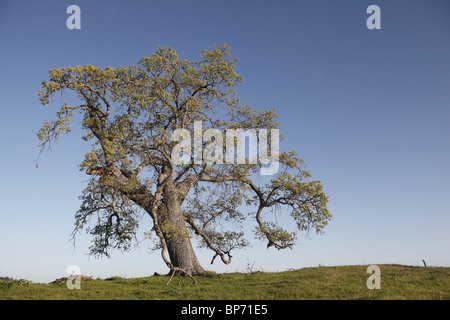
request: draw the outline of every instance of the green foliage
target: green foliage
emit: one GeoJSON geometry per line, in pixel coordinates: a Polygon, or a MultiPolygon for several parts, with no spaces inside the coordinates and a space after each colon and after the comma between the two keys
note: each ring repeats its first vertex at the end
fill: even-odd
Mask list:
{"type": "Polygon", "coordinates": [[[272,222],[263,222],[263,223],[255,227],[255,233],[257,238],[261,240],[266,239],[267,235],[270,235],[270,241],[268,246],[272,246],[272,243],[276,243],[282,248],[291,247],[296,239],[296,232],[289,232],[284,229],[278,225],[272,222]]]}
{"type": "MultiPolygon", "coordinates": [[[[186,163],[178,166],[172,162],[172,153],[177,141],[170,140],[174,131],[184,129],[193,132],[195,121],[202,121],[204,130],[214,128],[222,132],[232,129],[279,129],[275,109],[259,111],[249,106],[242,106],[234,88],[244,79],[235,72],[239,60],[231,57],[230,48],[225,44],[201,51],[198,61],[181,60],[173,48],[159,48],[154,54],[140,59],[137,65],[100,68],[90,65],[50,69],[48,81],[42,81],[42,89],[38,93],[41,104],[48,105],[53,97],[68,90],[74,92],[80,103],[74,106],[63,103],[54,121],[46,120],[38,133],[39,145],[42,149],[57,140],[61,134],[70,132],[70,124],[77,113],[81,117],[82,139],[92,142],[92,147],[78,167],[91,176],[80,198],[82,202],[80,209],[76,214],[74,235],[83,228],[93,236],[92,254],[108,256],[111,249],[128,250],[136,235],[143,212],[149,215],[153,222],[152,230],[161,242],[156,246],[164,250],[166,237],[174,233],[170,226],[160,221],[168,207],[180,207],[191,233],[200,236],[200,243],[215,252],[214,258],[219,255],[224,263],[229,263],[232,249],[248,246],[242,230],[242,221],[248,217],[242,214],[244,204],[258,208],[252,216],[257,222],[256,235],[266,239],[271,246],[281,249],[293,246],[296,234],[287,231],[270,219],[263,220],[262,211],[275,211],[282,207],[289,212],[300,232],[313,229],[320,234],[331,218],[326,205],[328,200],[320,181],[310,181],[311,175],[305,168],[304,162],[295,151],[281,152],[279,157],[280,171],[264,186],[255,183],[263,163],[229,164],[186,163]]],[[[178,230],[183,237],[189,236],[186,230],[178,230]]],[[[273,156],[275,151],[271,146],[268,156],[273,156]]]]}
{"type": "Polygon", "coordinates": [[[82,203],[78,211],[75,216],[75,225],[74,236],[77,231],[83,229],[87,224],[86,231],[93,236],[93,246],[90,247],[91,253],[96,256],[104,255],[109,257],[109,252],[113,249],[119,249],[123,251],[130,250],[131,242],[135,236],[139,223],[140,217],[140,208],[135,206],[128,198],[109,187],[101,183],[101,179],[90,179],[81,197],[82,203]],[[89,223],[92,219],[96,219],[94,227],[90,227],[89,223]]]}
{"type": "Polygon", "coordinates": [[[11,278],[5,277],[1,277],[0,280],[0,291],[5,290],[9,290],[15,287],[19,287],[28,286],[33,283],[30,281],[25,279],[21,279],[17,280],[11,278]]]}

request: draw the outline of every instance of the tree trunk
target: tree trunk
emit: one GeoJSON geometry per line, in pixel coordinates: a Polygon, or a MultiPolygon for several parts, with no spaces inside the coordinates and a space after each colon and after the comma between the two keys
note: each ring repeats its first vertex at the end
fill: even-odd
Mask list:
{"type": "MultiPolygon", "coordinates": [[[[158,218],[160,227],[165,239],[170,260],[173,266],[184,270],[192,275],[204,275],[205,271],[200,264],[196,256],[191,243],[186,225],[185,217],[182,213],[180,201],[178,200],[175,192],[170,192],[168,193],[164,193],[164,198],[163,202],[165,206],[164,210],[160,210],[158,218]]],[[[183,274],[178,272],[175,274],[183,274]]]]}

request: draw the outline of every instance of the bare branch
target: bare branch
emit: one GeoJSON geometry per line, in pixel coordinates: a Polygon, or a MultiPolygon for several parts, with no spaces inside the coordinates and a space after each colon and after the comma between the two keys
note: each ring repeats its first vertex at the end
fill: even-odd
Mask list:
{"type": "Polygon", "coordinates": [[[211,265],[216,257],[216,256],[220,256],[224,264],[229,264],[231,261],[231,257],[228,251],[228,260],[225,256],[226,253],[224,253],[214,246],[211,240],[205,232],[201,229],[198,226],[189,215],[185,219],[194,230],[196,234],[200,235],[204,240],[208,247],[216,253],[213,258],[211,262],[211,265]]]}

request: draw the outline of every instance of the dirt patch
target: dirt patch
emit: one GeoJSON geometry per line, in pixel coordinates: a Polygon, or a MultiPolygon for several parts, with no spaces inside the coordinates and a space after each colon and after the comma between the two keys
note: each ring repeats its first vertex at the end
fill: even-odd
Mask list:
{"type": "MultiPolygon", "coordinates": [[[[79,280],[77,279],[84,281],[88,281],[93,280],[93,278],[88,276],[82,275],[73,275],[72,277],[71,275],[71,280],[79,280]]],[[[50,283],[54,283],[58,284],[67,281],[68,277],[63,277],[61,278],[56,279],[50,283]]]]}

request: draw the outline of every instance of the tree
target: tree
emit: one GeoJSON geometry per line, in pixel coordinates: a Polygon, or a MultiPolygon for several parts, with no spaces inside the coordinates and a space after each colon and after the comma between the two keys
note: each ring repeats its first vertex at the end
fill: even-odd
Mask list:
{"type": "MultiPolygon", "coordinates": [[[[181,60],[172,48],[160,48],[152,56],[141,58],[137,65],[115,68],[99,68],[91,65],[50,69],[48,81],[42,81],[42,89],[38,92],[41,104],[48,105],[50,99],[58,92],[62,94],[67,90],[74,92],[80,104],[72,106],[63,103],[54,121],[45,121],[38,134],[40,151],[69,130],[76,111],[80,114],[84,140],[92,142],[92,150],[86,154],[79,168],[91,177],[80,198],[83,202],[75,216],[75,234],[82,229],[93,235],[93,244],[90,248],[91,255],[108,256],[111,249],[128,250],[135,239],[139,223],[144,216],[149,216],[154,225],[148,235],[155,236],[164,261],[173,274],[202,275],[204,271],[195,254],[190,239],[195,235],[199,237],[201,245],[214,251],[211,263],[218,257],[226,264],[230,263],[233,249],[246,247],[248,243],[242,231],[221,230],[222,222],[231,222],[238,226],[249,216],[256,220],[255,235],[277,249],[290,248],[294,243],[297,232],[289,232],[270,219],[270,214],[281,210],[289,212],[299,230],[312,230],[321,233],[331,217],[326,205],[328,200],[319,181],[312,181],[303,161],[295,151],[281,153],[273,143],[267,151],[259,144],[259,152],[265,151],[265,157],[257,161],[239,162],[233,152],[232,163],[217,161],[217,157],[231,150],[221,149],[219,142],[234,130],[246,133],[258,128],[260,133],[269,132],[274,143],[279,126],[275,110],[259,111],[241,104],[233,88],[243,80],[235,71],[238,60],[231,58],[229,47],[224,45],[201,51],[200,61],[181,60]],[[279,166],[270,179],[260,185],[256,183],[260,170],[274,163],[279,166]],[[194,155],[191,154],[191,136],[182,135],[194,131],[194,155]],[[243,205],[257,209],[249,215],[243,214],[243,205]],[[262,210],[269,211],[269,219],[263,219],[262,210]],[[202,156],[214,158],[215,162],[202,160],[202,156]],[[199,132],[201,136],[200,145],[195,137],[199,132]]],[[[258,143],[266,142],[268,137],[256,136],[258,143]]],[[[231,141],[233,151],[239,137],[231,137],[231,141]]]]}

